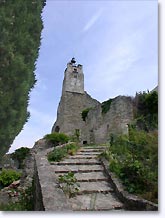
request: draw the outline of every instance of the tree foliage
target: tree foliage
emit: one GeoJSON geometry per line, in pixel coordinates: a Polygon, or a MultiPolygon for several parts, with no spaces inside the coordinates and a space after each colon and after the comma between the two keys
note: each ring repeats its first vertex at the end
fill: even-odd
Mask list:
{"type": "Polygon", "coordinates": [[[158,128],[158,93],[155,91],[151,92],[149,92],[137,93],[134,100],[135,108],[135,112],[136,124],[139,129],[142,129],[146,131],[153,130],[158,128]]]}
{"type": "Polygon", "coordinates": [[[17,162],[18,160],[19,167],[17,168],[23,168],[24,166],[24,161],[29,154],[30,154],[30,149],[26,147],[21,147],[21,148],[14,150],[16,151],[11,154],[12,159],[16,160],[17,162]]]}
{"type": "Polygon", "coordinates": [[[45,4],[45,0],[19,0],[15,1],[11,0],[0,0],[0,26],[1,30],[0,39],[0,157],[7,152],[14,139],[19,133],[22,130],[23,126],[27,121],[29,117],[29,113],[27,110],[29,95],[30,90],[32,89],[36,81],[34,72],[35,68],[35,62],[38,56],[38,51],[40,44],[40,39],[42,27],[43,27],[41,17],[42,8],[43,8],[45,4]]]}

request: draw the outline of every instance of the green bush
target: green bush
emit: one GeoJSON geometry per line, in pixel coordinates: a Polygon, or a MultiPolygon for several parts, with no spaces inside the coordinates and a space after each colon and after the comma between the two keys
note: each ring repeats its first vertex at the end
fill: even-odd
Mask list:
{"type": "Polygon", "coordinates": [[[136,118],[135,122],[136,126],[138,126],[139,129],[147,131],[154,130],[158,128],[158,94],[155,90],[154,92],[149,92],[137,93],[134,99],[135,111],[134,109],[135,114],[135,118],[136,118]]]}
{"type": "Polygon", "coordinates": [[[30,153],[30,149],[26,147],[22,147],[16,150],[15,151],[15,152],[11,154],[12,159],[17,160],[19,164],[19,168],[23,168],[24,164],[24,161],[29,154],[30,153]]]}
{"type": "Polygon", "coordinates": [[[65,147],[61,148],[55,148],[54,151],[50,152],[48,155],[48,160],[51,161],[55,161],[56,162],[57,161],[58,162],[64,158],[67,154],[67,151],[65,147]]]}
{"type": "Polygon", "coordinates": [[[9,169],[7,170],[8,169],[3,169],[1,173],[0,174],[0,184],[4,187],[9,185],[14,181],[18,180],[21,176],[21,173],[18,172],[14,170],[9,169]]]}
{"type": "Polygon", "coordinates": [[[78,149],[79,147],[78,145],[74,143],[70,143],[63,147],[55,147],[53,151],[48,154],[48,160],[51,161],[56,161],[58,162],[68,155],[74,155],[78,149]]]}
{"type": "Polygon", "coordinates": [[[48,135],[44,136],[44,140],[45,138],[47,140],[55,146],[59,145],[60,143],[63,144],[68,142],[69,141],[69,137],[65,134],[64,133],[60,133],[54,132],[55,133],[47,134],[48,135]]]}
{"type": "Polygon", "coordinates": [[[144,197],[149,200],[157,203],[158,199],[158,131],[147,132],[143,131],[139,131],[133,128],[129,127],[129,135],[123,135],[119,136],[111,135],[110,140],[110,144],[108,148],[102,155],[106,157],[109,161],[109,166],[110,170],[116,174],[122,181],[125,186],[127,191],[131,193],[139,194],[140,196],[144,197]]]}

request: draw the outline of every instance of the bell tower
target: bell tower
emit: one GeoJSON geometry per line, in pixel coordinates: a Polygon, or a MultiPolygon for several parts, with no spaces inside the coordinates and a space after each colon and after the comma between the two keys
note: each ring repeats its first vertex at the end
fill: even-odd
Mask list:
{"type": "Polygon", "coordinates": [[[72,58],[70,62],[67,65],[67,67],[64,73],[63,87],[62,91],[64,95],[65,92],[72,92],[77,93],[84,94],[84,78],[83,69],[82,65],[78,64],[77,66],[76,63],[75,58],[72,58]]]}

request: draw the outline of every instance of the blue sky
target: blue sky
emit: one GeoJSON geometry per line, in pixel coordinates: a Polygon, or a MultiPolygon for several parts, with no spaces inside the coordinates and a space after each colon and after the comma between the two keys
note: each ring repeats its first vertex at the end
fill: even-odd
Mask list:
{"type": "Polygon", "coordinates": [[[39,56],[36,62],[36,71],[37,83],[30,95],[29,109],[31,116],[21,132],[16,138],[14,142],[11,146],[10,153],[21,146],[33,147],[35,141],[41,138],[46,134],[51,132],[51,129],[56,119],[57,108],[61,95],[63,77],[67,62],[74,56],[79,64],[83,65],[85,80],[85,90],[94,98],[101,102],[119,95],[129,95],[134,96],[136,92],[147,90],[152,90],[158,83],[158,4],[156,0],[131,0],[97,1],[83,0],[66,1],[48,0],[42,14],[44,25],[39,56]]]}

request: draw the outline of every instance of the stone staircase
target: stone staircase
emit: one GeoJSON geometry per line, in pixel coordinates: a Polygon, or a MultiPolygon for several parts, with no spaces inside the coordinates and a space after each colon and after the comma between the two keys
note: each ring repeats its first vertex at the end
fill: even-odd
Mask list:
{"type": "Polygon", "coordinates": [[[117,198],[104,172],[104,170],[98,158],[97,158],[100,153],[106,148],[102,146],[100,146],[95,148],[91,147],[83,147],[73,156],[71,156],[60,162],[51,162],[51,166],[57,178],[59,176],[69,172],[74,172],[78,182],[80,186],[79,190],[76,196],[68,199],[69,204],[70,204],[73,211],[101,211],[120,210],[124,210],[124,206],[117,198]]]}

